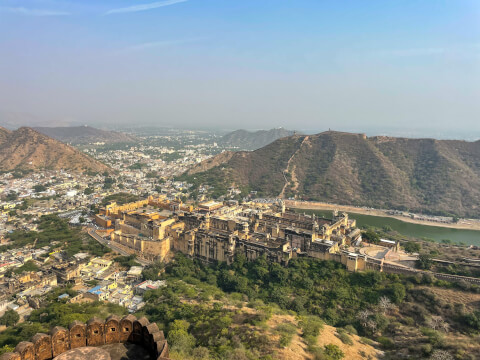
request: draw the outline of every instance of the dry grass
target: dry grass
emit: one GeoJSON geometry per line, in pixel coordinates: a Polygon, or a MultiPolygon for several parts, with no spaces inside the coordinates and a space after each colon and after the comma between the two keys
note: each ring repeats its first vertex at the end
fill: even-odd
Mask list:
{"type": "MultiPolygon", "coordinates": [[[[336,336],[337,330],[335,327],[325,325],[318,338],[318,344],[321,348],[325,345],[332,344],[338,345],[345,355],[345,359],[354,360],[363,360],[368,358],[375,359],[379,359],[382,354],[382,352],[369,345],[363,344],[360,342],[360,338],[356,335],[350,335],[354,345],[346,345],[336,336]],[[363,351],[364,356],[360,354],[363,351]]],[[[299,329],[297,320],[292,315],[274,315],[267,323],[269,329],[274,329],[279,325],[283,323],[290,323],[294,325],[298,328],[297,334],[293,336],[291,343],[288,347],[278,350],[276,354],[276,359],[283,360],[292,360],[313,359],[313,356],[307,352],[307,346],[301,336],[301,330],[299,329]]],[[[272,340],[278,341],[278,335],[272,335],[272,340]]]]}
{"type": "Polygon", "coordinates": [[[480,294],[478,294],[450,289],[447,289],[435,287],[420,287],[426,289],[432,292],[441,300],[446,303],[455,304],[464,304],[468,311],[478,310],[480,307],[480,294]]]}

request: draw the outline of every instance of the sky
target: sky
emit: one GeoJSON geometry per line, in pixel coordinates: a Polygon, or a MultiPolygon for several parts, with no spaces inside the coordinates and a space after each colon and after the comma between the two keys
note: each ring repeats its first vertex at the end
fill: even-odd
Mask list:
{"type": "Polygon", "coordinates": [[[62,1],[58,0],[0,0],[0,114],[16,114],[21,121],[28,117],[40,119],[48,124],[84,124],[115,127],[153,125],[160,126],[263,129],[282,126],[288,128],[315,132],[330,128],[343,131],[396,132],[449,132],[480,133],[480,1],[476,0],[208,0],[107,0],[62,1]]]}

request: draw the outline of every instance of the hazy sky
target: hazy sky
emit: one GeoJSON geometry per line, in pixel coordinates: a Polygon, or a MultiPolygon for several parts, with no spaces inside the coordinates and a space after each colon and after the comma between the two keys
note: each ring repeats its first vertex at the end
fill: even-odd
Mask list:
{"type": "Polygon", "coordinates": [[[168,0],[164,1],[90,0],[0,0],[0,111],[28,113],[43,118],[95,125],[110,124],[153,124],[165,126],[216,126],[224,128],[267,128],[277,126],[300,129],[326,129],[358,130],[376,128],[422,129],[431,126],[442,129],[455,128],[480,132],[480,1],[448,0],[351,0],[168,0]]]}

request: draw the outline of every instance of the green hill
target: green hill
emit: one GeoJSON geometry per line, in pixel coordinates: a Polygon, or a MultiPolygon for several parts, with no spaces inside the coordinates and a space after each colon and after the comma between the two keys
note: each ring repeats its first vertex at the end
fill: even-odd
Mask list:
{"type": "Polygon", "coordinates": [[[235,153],[217,166],[203,172],[192,172],[182,177],[198,186],[203,183],[214,185],[215,195],[219,195],[232,184],[246,191],[256,190],[260,196],[291,198],[296,197],[304,199],[383,208],[408,209],[412,211],[475,217],[480,217],[480,141],[470,142],[451,140],[416,139],[385,137],[367,137],[362,134],[326,132],[314,135],[296,135],[280,139],[256,151],[235,153]]]}

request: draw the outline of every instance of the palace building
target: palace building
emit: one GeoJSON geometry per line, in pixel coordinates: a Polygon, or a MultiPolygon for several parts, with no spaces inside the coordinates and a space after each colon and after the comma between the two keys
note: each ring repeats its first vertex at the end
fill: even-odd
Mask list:
{"type": "Polygon", "coordinates": [[[245,255],[248,260],[254,260],[261,255],[272,261],[286,265],[292,257],[305,256],[342,262],[352,271],[362,270],[366,267],[364,259],[356,254],[349,253],[343,249],[347,246],[361,241],[361,232],[355,228],[356,222],[345,213],[333,212],[332,219],[321,218],[294,212],[286,209],[283,201],[270,205],[250,203],[241,205],[235,204],[225,204],[211,201],[200,205],[195,209],[184,204],[168,202],[162,198],[150,198],[134,203],[122,205],[110,204],[100,211],[98,224],[102,225],[107,216],[114,228],[110,235],[112,243],[144,259],[154,261],[165,261],[172,251],[179,251],[191,257],[207,262],[233,262],[235,254],[239,252],[245,255]]]}

